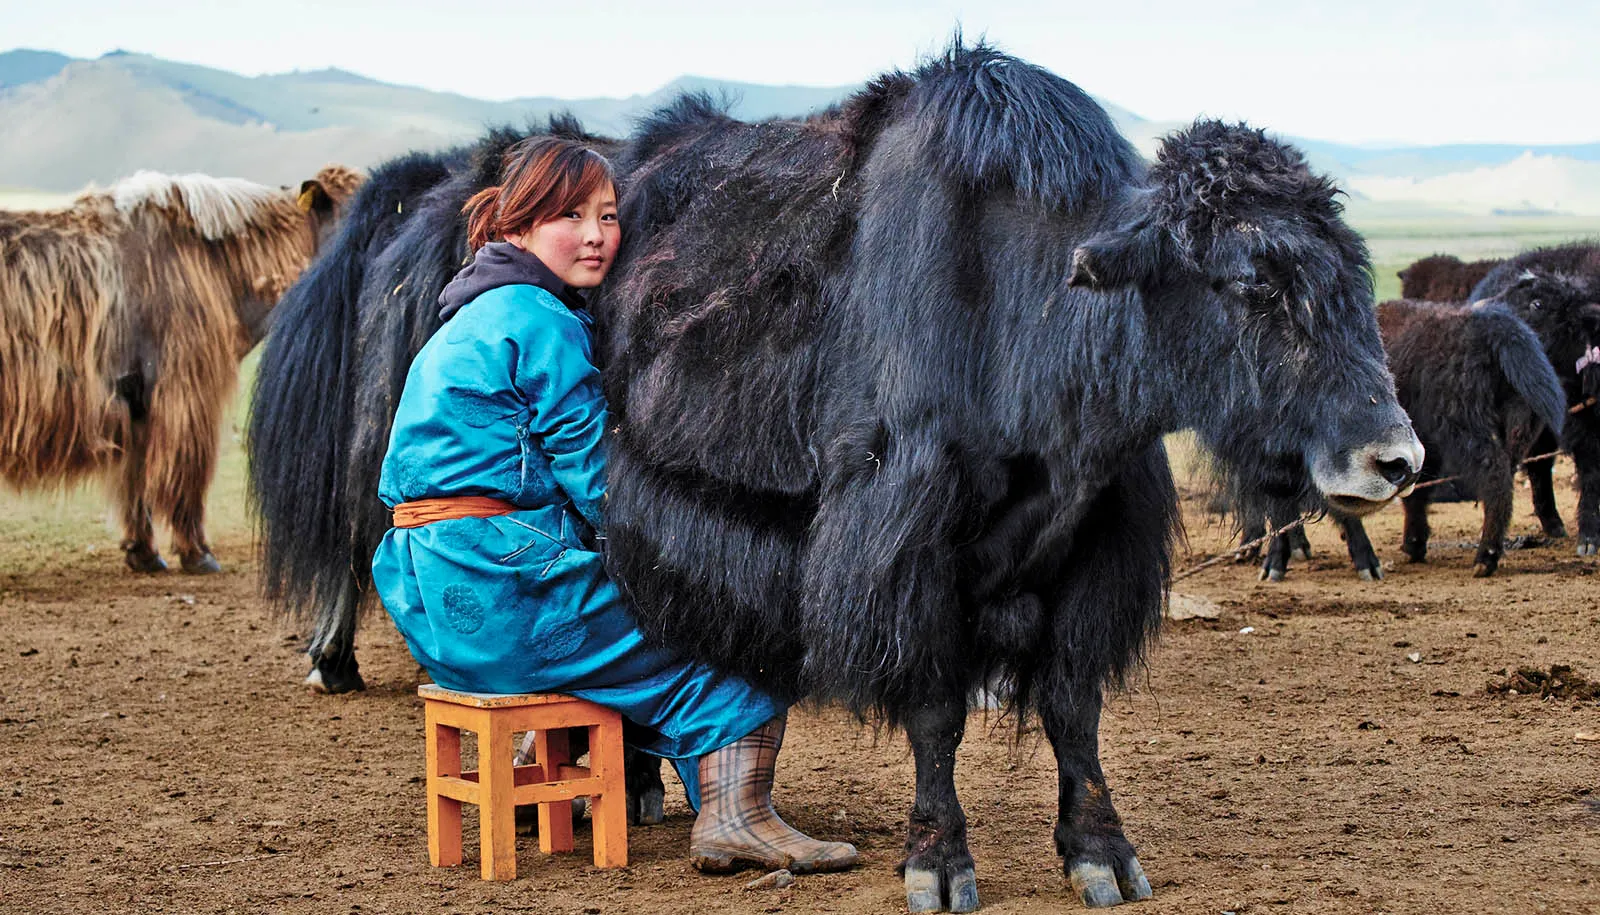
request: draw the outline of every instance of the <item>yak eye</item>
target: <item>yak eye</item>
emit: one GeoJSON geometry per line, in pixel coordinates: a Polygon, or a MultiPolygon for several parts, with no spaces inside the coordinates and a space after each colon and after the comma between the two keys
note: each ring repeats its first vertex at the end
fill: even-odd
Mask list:
{"type": "Polygon", "coordinates": [[[1270,283],[1258,281],[1255,277],[1249,279],[1237,281],[1234,285],[1237,293],[1249,300],[1259,302],[1273,298],[1275,294],[1275,289],[1270,283]]]}
{"type": "Polygon", "coordinates": [[[1540,300],[1536,299],[1530,303],[1530,308],[1537,310],[1541,308],[1542,304],[1540,300]]]}

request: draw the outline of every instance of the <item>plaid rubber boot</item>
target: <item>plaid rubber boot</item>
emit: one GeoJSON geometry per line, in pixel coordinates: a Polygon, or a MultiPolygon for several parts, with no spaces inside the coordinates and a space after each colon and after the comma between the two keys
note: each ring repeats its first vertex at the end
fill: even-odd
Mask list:
{"type": "Polygon", "coordinates": [[[860,855],[852,844],[814,840],[786,824],[772,807],[771,796],[777,756],[785,729],[785,717],[779,716],[732,744],[704,756],[700,759],[701,807],[691,833],[690,850],[692,864],[702,872],[729,873],[751,865],[771,870],[786,868],[795,874],[842,870],[855,866],[860,855]]]}

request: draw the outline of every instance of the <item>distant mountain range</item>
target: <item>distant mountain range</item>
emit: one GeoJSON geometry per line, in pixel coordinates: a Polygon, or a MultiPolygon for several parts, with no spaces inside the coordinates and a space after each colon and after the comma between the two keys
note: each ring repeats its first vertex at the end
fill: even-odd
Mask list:
{"type": "MultiPolygon", "coordinates": [[[[14,50],[0,55],[0,186],[67,192],[91,182],[105,183],[142,168],[244,176],[271,184],[296,182],[330,160],[366,167],[409,149],[442,147],[473,138],[487,125],[540,123],[550,112],[571,111],[594,133],[625,135],[637,117],[685,91],[703,90],[732,101],[732,114],[745,119],[803,115],[825,109],[860,87],[764,86],[684,76],[644,96],[571,100],[533,97],[497,102],[385,83],[337,69],[248,77],[226,71],[121,51],[85,61],[48,51],[14,50]]],[[[1356,199],[1410,202],[1473,211],[1600,213],[1600,143],[1562,146],[1460,145],[1377,149],[1290,137],[1318,167],[1333,173],[1356,199]]],[[[1126,136],[1147,153],[1179,123],[1151,121],[1101,100],[1126,136]]]]}

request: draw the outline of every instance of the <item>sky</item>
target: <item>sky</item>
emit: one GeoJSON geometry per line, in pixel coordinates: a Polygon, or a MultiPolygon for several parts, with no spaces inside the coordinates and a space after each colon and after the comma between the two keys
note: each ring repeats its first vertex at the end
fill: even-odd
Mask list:
{"type": "Polygon", "coordinates": [[[486,4],[420,0],[238,0],[76,0],[66,3],[0,0],[0,50],[29,47],[90,58],[118,48],[255,75],[335,66],[380,80],[492,99],[619,97],[647,93],[684,74],[766,84],[832,86],[856,85],[885,70],[910,67],[944,46],[955,28],[1053,71],[1100,98],[1151,120],[1186,121],[1199,115],[1228,118],[1298,136],[1374,145],[1479,142],[1542,144],[1600,142],[1600,4],[1585,0],[1452,0],[1445,2],[1190,0],[988,0],[982,3],[797,0],[779,4],[714,0],[696,3],[515,0],[486,4]]]}

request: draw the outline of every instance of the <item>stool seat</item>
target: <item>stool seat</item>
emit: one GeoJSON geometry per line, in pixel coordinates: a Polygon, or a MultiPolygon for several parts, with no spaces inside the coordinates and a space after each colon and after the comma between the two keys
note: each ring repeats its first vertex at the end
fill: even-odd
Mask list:
{"type": "Polygon", "coordinates": [[[418,687],[417,694],[425,700],[433,699],[473,708],[507,708],[537,705],[570,704],[589,706],[593,704],[577,698],[561,694],[504,694],[471,692],[451,690],[434,684],[423,684],[418,687]]]}
{"type": "Polygon", "coordinates": [[[428,683],[417,688],[424,705],[427,759],[426,787],[430,861],[436,867],[462,864],[461,803],[471,803],[480,809],[480,871],[484,880],[506,880],[515,878],[515,806],[538,804],[539,840],[543,853],[572,852],[572,798],[589,796],[596,867],[618,867],[627,865],[627,829],[621,717],[616,711],[573,697],[557,694],[490,694],[456,691],[428,683]],[[513,736],[516,731],[535,731],[534,764],[515,766],[513,736]],[[568,729],[588,728],[590,766],[572,764],[568,729]],[[479,770],[462,771],[460,731],[469,729],[478,735],[479,770]]]}

